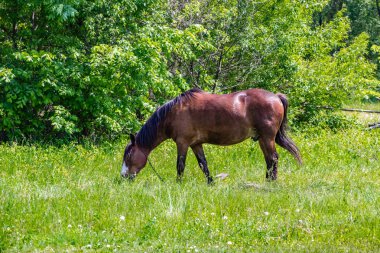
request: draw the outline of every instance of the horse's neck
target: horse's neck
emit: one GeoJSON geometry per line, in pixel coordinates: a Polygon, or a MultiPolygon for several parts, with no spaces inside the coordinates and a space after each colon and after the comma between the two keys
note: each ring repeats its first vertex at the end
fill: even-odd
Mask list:
{"type": "Polygon", "coordinates": [[[155,141],[153,143],[151,148],[144,148],[144,152],[147,156],[157,147],[163,142],[169,138],[165,135],[165,134],[163,130],[162,131],[158,131],[157,137],[155,141]]]}
{"type": "Polygon", "coordinates": [[[163,142],[169,138],[164,134],[164,132],[163,131],[159,131],[157,137],[157,138],[153,144],[153,147],[151,151],[150,149],[150,152],[157,147],[163,142]]]}

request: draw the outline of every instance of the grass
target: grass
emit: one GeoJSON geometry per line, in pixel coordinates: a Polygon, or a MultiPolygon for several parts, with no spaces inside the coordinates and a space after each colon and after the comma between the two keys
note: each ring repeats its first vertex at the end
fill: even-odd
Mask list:
{"type": "Polygon", "coordinates": [[[205,150],[212,175],[224,172],[230,175],[224,180],[217,180],[214,186],[208,186],[197,164],[193,154],[189,153],[183,183],[176,183],[176,161],[175,146],[170,142],[165,143],[153,152],[150,159],[165,181],[161,183],[149,167],[144,168],[133,183],[119,179],[121,159],[125,143],[87,149],[80,146],[67,146],[62,148],[0,145],[0,252],[7,252],[274,252],[335,252],[378,251],[380,247],[380,193],[379,130],[367,131],[356,129],[333,133],[326,131],[318,133],[300,133],[292,135],[303,153],[304,165],[299,167],[290,154],[279,148],[280,157],[279,180],[271,183],[265,181],[264,159],[257,143],[249,141],[230,147],[205,146],[205,150]],[[246,187],[247,182],[254,183],[254,187],[246,187]]]}

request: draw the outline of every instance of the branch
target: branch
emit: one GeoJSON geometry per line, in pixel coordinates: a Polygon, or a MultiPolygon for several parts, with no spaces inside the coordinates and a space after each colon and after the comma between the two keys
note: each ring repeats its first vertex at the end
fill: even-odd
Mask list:
{"type": "Polygon", "coordinates": [[[371,130],[376,128],[380,128],[380,122],[376,123],[370,124],[368,126],[370,127],[367,129],[371,130]]]}
{"type": "Polygon", "coordinates": [[[336,108],[329,106],[319,106],[319,108],[331,110],[337,110],[353,112],[357,112],[372,113],[380,113],[380,111],[370,110],[357,109],[345,108],[336,108]]]}
{"type": "Polygon", "coordinates": [[[217,80],[219,79],[219,75],[221,71],[222,66],[223,52],[220,52],[220,53],[217,65],[217,69],[215,75],[215,82],[213,86],[212,93],[215,93],[216,86],[217,84],[217,80]]]}

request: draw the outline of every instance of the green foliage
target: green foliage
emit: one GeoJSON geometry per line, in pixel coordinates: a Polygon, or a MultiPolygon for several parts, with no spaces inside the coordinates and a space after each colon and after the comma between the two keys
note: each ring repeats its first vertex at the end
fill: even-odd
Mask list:
{"type": "Polygon", "coordinates": [[[348,11],[348,16],[352,23],[352,36],[356,36],[363,32],[370,34],[372,43],[379,45],[380,43],[379,37],[380,33],[380,10],[380,6],[378,6],[379,2],[375,0],[374,1],[368,0],[362,0],[358,1],[345,1],[346,7],[348,11]]]}
{"type": "Polygon", "coordinates": [[[348,129],[361,129],[362,131],[363,126],[359,124],[355,119],[347,117],[343,114],[337,113],[336,111],[328,110],[316,110],[313,115],[309,120],[304,122],[300,123],[299,128],[303,131],[308,133],[312,132],[316,135],[325,129],[329,129],[334,132],[344,131],[348,129]]]}
{"type": "MultiPolygon", "coordinates": [[[[78,35],[55,34],[55,36],[64,36],[59,45],[48,51],[29,48],[14,50],[25,46],[21,42],[14,48],[5,46],[1,49],[7,52],[4,64],[0,69],[1,77],[0,104],[2,119],[1,123],[2,139],[24,138],[33,139],[45,138],[48,134],[53,138],[57,137],[70,139],[74,137],[89,136],[95,140],[103,136],[113,138],[124,132],[136,130],[141,119],[147,117],[154,109],[156,105],[189,87],[179,76],[172,76],[168,70],[165,54],[167,44],[173,44],[169,36],[165,37],[165,30],[157,30],[156,26],[149,24],[137,25],[141,27],[132,27],[129,33],[115,34],[116,41],[111,42],[109,37],[100,37],[92,31],[108,30],[117,31],[129,21],[139,19],[135,17],[120,23],[116,16],[106,22],[105,27],[99,28],[92,15],[101,17],[121,8],[117,13],[121,16],[142,14],[145,8],[148,12],[151,4],[130,1],[130,9],[122,7],[127,1],[122,1],[111,6],[105,3],[97,3],[108,7],[103,10],[95,5],[82,1],[77,4],[90,5],[85,17],[80,17],[78,21],[86,24],[85,31],[78,31],[78,35]],[[77,41],[88,35],[82,43],[72,44],[73,40],[77,41]],[[94,43],[89,50],[86,43],[94,43]],[[58,47],[68,47],[63,50],[58,47]]],[[[76,15],[72,8],[59,5],[52,5],[51,14],[48,19],[57,18],[57,26],[70,26],[70,18],[76,15]]],[[[185,34],[176,33],[180,39],[187,43],[181,36],[191,36],[199,31],[193,29],[185,34]]],[[[19,30],[16,35],[23,41],[19,30]]],[[[42,1],[40,8],[48,4],[42,1]]],[[[20,2],[20,7],[26,7],[20,2]]],[[[44,47],[43,41],[39,47],[44,47]]]]}
{"type": "MultiPolygon", "coordinates": [[[[149,1],[131,0],[105,1],[69,0],[65,1],[49,0],[0,0],[0,141],[19,139],[54,139],[69,140],[87,138],[94,140],[116,138],[124,133],[136,131],[157,106],[188,88],[196,86],[212,92],[228,92],[255,87],[259,87],[288,94],[291,104],[293,124],[307,122],[318,116],[318,107],[327,105],[339,107],[346,101],[357,97],[372,96],[379,84],[375,76],[377,60],[375,29],[365,30],[360,22],[352,19],[363,12],[359,6],[372,5],[364,0],[344,5],[339,1],[241,1],[232,0],[224,1],[149,1]],[[373,50],[368,52],[370,45],[373,50]]],[[[371,27],[376,27],[376,20],[371,19],[371,27]]]]}
{"type": "MultiPolygon", "coordinates": [[[[375,65],[370,63],[365,57],[367,53],[368,35],[364,33],[357,37],[351,44],[346,47],[336,49],[337,44],[338,46],[346,38],[338,33],[338,37],[331,38],[315,53],[313,58],[303,57],[296,59],[299,67],[293,78],[293,86],[289,92],[292,94],[294,104],[298,111],[293,116],[299,121],[307,121],[318,113],[318,108],[325,106],[341,107],[343,103],[350,99],[357,97],[361,97],[363,91],[374,85],[373,74],[375,70],[375,65]],[[320,51],[334,52],[328,55],[320,51]]],[[[315,33],[313,30],[310,37],[306,42],[306,48],[313,47],[314,42],[321,46],[321,42],[313,40],[315,33]]],[[[348,26],[341,26],[342,32],[347,34],[348,26]]],[[[321,28],[322,32],[334,30],[331,27],[321,28]]]]}
{"type": "MultiPolygon", "coordinates": [[[[346,0],[330,0],[328,4],[324,8],[322,11],[315,13],[314,23],[321,25],[329,22],[333,19],[335,15],[343,9],[346,10],[345,15],[349,18],[351,26],[349,33],[349,41],[353,40],[357,36],[364,32],[370,36],[369,41],[369,47],[375,46],[380,44],[380,2],[376,0],[358,0],[354,1],[346,0]]],[[[370,61],[374,63],[378,66],[379,62],[377,55],[370,52],[370,54],[366,56],[370,61]]],[[[380,76],[379,68],[378,67],[376,72],[377,78],[380,76]]],[[[380,88],[379,84],[377,84],[378,89],[380,88]]]]}

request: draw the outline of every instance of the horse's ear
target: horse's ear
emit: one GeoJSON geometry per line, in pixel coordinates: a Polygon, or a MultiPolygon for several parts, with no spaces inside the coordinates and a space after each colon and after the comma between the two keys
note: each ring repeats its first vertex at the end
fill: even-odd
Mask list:
{"type": "Polygon", "coordinates": [[[135,145],[135,135],[134,134],[130,134],[130,138],[132,145],[135,145]]]}

